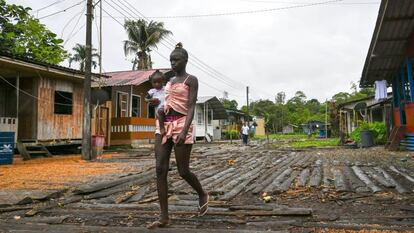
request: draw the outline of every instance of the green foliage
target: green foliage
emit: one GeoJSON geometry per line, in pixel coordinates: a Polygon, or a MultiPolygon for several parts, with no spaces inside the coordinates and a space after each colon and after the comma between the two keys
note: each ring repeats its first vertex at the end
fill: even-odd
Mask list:
{"type": "MultiPolygon", "coordinates": [[[[237,130],[233,130],[231,131],[232,133],[232,139],[238,139],[238,132],[237,130]]],[[[230,131],[231,130],[227,130],[225,136],[226,139],[230,139],[230,131]]]]}
{"type": "Polygon", "coordinates": [[[157,44],[164,38],[168,35],[172,34],[172,32],[164,28],[164,23],[160,22],[152,21],[147,22],[146,20],[140,19],[135,21],[133,20],[125,20],[124,27],[128,36],[128,40],[124,40],[124,52],[126,56],[130,54],[134,55],[133,66],[133,71],[136,67],[141,70],[144,69],[152,69],[152,63],[150,53],[152,49],[157,48],[157,44]]]}
{"type": "Polygon", "coordinates": [[[351,133],[351,138],[355,141],[359,143],[361,142],[361,138],[360,135],[361,131],[365,131],[368,130],[372,131],[374,139],[374,143],[378,145],[382,145],[386,143],[386,127],[384,123],[382,122],[375,122],[371,123],[363,122],[351,133]]]}
{"type": "Polygon", "coordinates": [[[63,40],[58,38],[56,34],[47,29],[39,20],[30,15],[30,8],[27,8],[13,4],[7,4],[4,0],[0,0],[0,50],[11,54],[54,64],[58,64],[67,57],[67,53],[62,47],[63,40]]]}
{"type": "Polygon", "coordinates": [[[332,138],[334,139],[312,139],[306,140],[294,141],[289,143],[289,146],[297,148],[317,147],[325,147],[338,146],[340,143],[340,139],[336,138],[332,138]]]}
{"type": "Polygon", "coordinates": [[[221,100],[220,98],[220,100],[225,108],[230,109],[237,110],[237,108],[238,104],[236,100],[230,100],[222,98],[221,100]]]}
{"type": "MultiPolygon", "coordinates": [[[[272,134],[268,135],[269,137],[269,139],[282,140],[296,140],[307,139],[308,137],[308,136],[304,134],[300,134],[295,133],[291,134],[272,134]]],[[[256,134],[255,138],[260,139],[266,139],[267,137],[266,135],[262,136],[257,136],[256,134]]]]}
{"type": "MultiPolygon", "coordinates": [[[[85,45],[77,44],[72,49],[74,53],[73,54],[69,56],[69,65],[70,67],[72,63],[75,62],[79,63],[79,69],[82,71],[84,71],[85,67],[86,57],[86,47],[85,45]]],[[[99,54],[97,53],[95,48],[92,48],[91,53],[92,51],[91,57],[92,55],[92,64],[93,68],[96,68],[97,64],[97,63],[94,58],[99,58],[99,54]]]]}

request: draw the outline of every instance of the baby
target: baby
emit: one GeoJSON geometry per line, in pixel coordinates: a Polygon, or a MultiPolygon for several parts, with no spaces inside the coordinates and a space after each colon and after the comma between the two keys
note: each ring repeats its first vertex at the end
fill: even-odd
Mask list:
{"type": "Polygon", "coordinates": [[[160,131],[161,135],[164,135],[165,131],[164,124],[165,119],[164,106],[165,95],[164,90],[164,86],[163,86],[165,78],[163,73],[158,70],[157,70],[150,76],[150,80],[153,88],[149,90],[147,95],[144,99],[155,107],[155,111],[156,119],[158,119],[160,127],[160,131]]]}

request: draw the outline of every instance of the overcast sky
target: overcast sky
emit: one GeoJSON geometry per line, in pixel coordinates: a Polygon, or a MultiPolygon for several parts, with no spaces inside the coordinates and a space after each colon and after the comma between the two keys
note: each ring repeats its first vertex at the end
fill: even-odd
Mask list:
{"type": "MultiPolygon", "coordinates": [[[[211,68],[196,68],[200,62],[191,57],[187,71],[200,79],[200,95],[214,95],[220,98],[226,90],[230,99],[236,99],[240,106],[246,104],[245,86],[250,86],[251,92],[250,99],[255,100],[262,98],[274,100],[275,93],[282,91],[286,92],[287,98],[291,98],[297,90],[303,91],[309,99],[316,98],[322,101],[341,91],[350,91],[350,83],[359,81],[374,28],[380,0],[344,0],[339,2],[312,6],[275,10],[255,13],[193,18],[150,18],[165,23],[165,27],[173,32],[172,40],[159,45],[158,52],[168,58],[173,46],[169,44],[180,41],[189,52],[211,68]],[[217,81],[222,78],[227,81],[217,81]]],[[[298,6],[319,2],[325,2],[329,0],[207,0],[138,0],[103,0],[103,9],[123,24],[124,15],[138,17],[139,12],[148,17],[196,15],[250,11],[298,6]],[[133,5],[136,10],[131,7],[126,8],[126,1],[133,5]],[[121,13],[110,6],[117,8],[121,13]]],[[[77,43],[85,44],[85,8],[86,2],[53,16],[40,19],[48,28],[66,40],[65,48],[69,51],[77,43]]],[[[131,70],[130,58],[124,56],[122,41],[128,38],[122,27],[104,11],[103,16],[103,67],[105,71],[131,70]]],[[[9,2],[31,7],[35,16],[42,17],[67,8],[81,1],[71,0],[5,0],[9,2]],[[39,12],[35,11],[56,2],[57,3],[39,12]]],[[[169,61],[153,51],[152,56],[155,68],[169,67],[169,61]]],[[[98,47],[97,27],[94,22],[93,43],[98,47]]]]}

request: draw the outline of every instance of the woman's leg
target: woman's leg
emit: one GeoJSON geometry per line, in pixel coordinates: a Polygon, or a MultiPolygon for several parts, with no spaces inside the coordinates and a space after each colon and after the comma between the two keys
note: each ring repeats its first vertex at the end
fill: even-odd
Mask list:
{"type": "Polygon", "coordinates": [[[160,204],[161,215],[160,218],[161,222],[168,222],[169,217],[168,216],[168,191],[167,176],[169,168],[169,163],[171,152],[173,145],[172,140],[167,140],[166,144],[162,144],[162,137],[160,134],[156,134],[155,148],[156,166],[157,186],[158,196],[160,204]]]}
{"type": "Polygon", "coordinates": [[[190,157],[192,146],[192,144],[183,144],[181,145],[176,145],[174,148],[177,166],[178,171],[180,176],[185,180],[186,180],[189,185],[198,193],[199,197],[199,205],[202,206],[208,201],[208,195],[203,189],[197,177],[190,171],[189,167],[190,157]]]}

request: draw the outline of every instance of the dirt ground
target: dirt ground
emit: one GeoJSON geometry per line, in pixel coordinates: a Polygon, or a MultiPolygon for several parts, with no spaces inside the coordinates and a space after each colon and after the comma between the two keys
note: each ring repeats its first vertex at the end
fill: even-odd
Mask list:
{"type": "MultiPolygon", "coordinates": [[[[169,185],[171,226],[159,232],[342,232],[414,232],[414,154],[407,152],[391,152],[379,147],[366,149],[320,148],[306,149],[280,148],[254,141],[250,146],[219,144],[207,144],[195,145],[190,166],[212,198],[207,216],[197,217],[197,195],[179,176],[173,158],[170,164],[169,185]]],[[[146,232],[145,225],[157,219],[159,209],[156,194],[154,160],[151,147],[137,150],[108,154],[102,161],[92,162],[79,161],[79,156],[70,156],[35,159],[31,161],[18,161],[13,165],[0,168],[2,183],[3,199],[18,194],[19,198],[11,198],[0,205],[0,232],[12,232],[29,230],[36,232],[146,232]],[[36,189],[49,192],[42,195],[35,193],[36,189]],[[21,191],[31,189],[31,193],[21,191]]]]}

